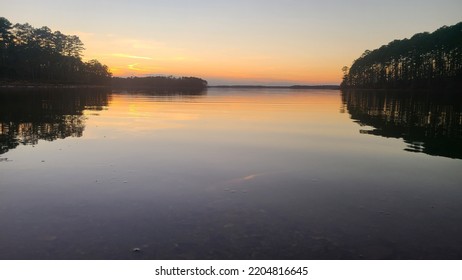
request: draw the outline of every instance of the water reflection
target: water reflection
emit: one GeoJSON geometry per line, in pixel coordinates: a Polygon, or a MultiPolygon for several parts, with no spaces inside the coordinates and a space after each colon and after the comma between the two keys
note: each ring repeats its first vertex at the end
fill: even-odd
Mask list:
{"type": "Polygon", "coordinates": [[[5,153],[21,144],[25,145],[30,144],[37,144],[39,140],[43,140],[52,141],[58,139],[63,139],[69,137],[81,137],[85,128],[85,118],[83,112],[85,110],[100,111],[107,107],[110,99],[110,92],[106,89],[100,88],[98,89],[1,89],[0,94],[0,154],[5,153]]]}
{"type": "Polygon", "coordinates": [[[147,103],[152,101],[161,102],[169,102],[176,101],[187,102],[191,101],[193,102],[199,100],[207,95],[207,89],[199,90],[195,90],[184,90],[180,91],[176,90],[114,90],[113,95],[123,96],[128,98],[137,99],[142,101],[142,103],[147,103]]]}
{"type": "Polygon", "coordinates": [[[366,91],[350,90],[342,92],[342,101],[346,106],[351,118],[363,126],[371,126],[373,129],[361,129],[360,133],[403,139],[407,145],[406,151],[427,153],[425,154],[462,159],[462,98],[460,94],[443,92],[406,92],[366,91]]]}
{"type": "MultiPolygon", "coordinates": [[[[40,140],[52,141],[69,137],[81,137],[85,128],[85,117],[84,110],[91,111],[100,111],[107,108],[112,99],[112,94],[110,90],[105,88],[81,89],[29,89],[0,89],[0,155],[5,153],[21,144],[26,145],[35,145],[40,140]]],[[[140,97],[145,96],[151,100],[162,101],[182,100],[183,101],[194,100],[206,95],[206,90],[174,91],[157,91],[142,90],[138,91],[118,91],[117,94],[125,96],[135,96],[140,97]]]]}
{"type": "MultiPolygon", "coordinates": [[[[0,163],[0,259],[389,259],[460,259],[462,255],[462,190],[460,186],[462,161],[401,151],[402,140],[362,136],[348,115],[337,112],[342,105],[339,91],[273,89],[212,89],[201,95],[154,95],[114,91],[106,96],[100,111],[87,111],[94,103],[71,97],[60,103],[42,107],[42,97],[28,107],[37,109],[41,123],[52,123],[66,115],[80,115],[86,129],[82,137],[50,142],[42,141],[36,147],[26,146],[8,151],[8,159],[0,163]]],[[[9,105],[2,101],[3,123],[6,116],[16,114],[16,123],[32,122],[28,110],[15,108],[23,106],[24,98],[7,97],[9,105]]],[[[343,97],[351,114],[356,95],[352,93],[343,97]]],[[[44,94],[31,92],[27,97],[35,98],[44,94]]]]}
{"type": "Polygon", "coordinates": [[[193,99],[199,97],[207,95],[207,89],[201,89],[179,90],[158,90],[152,89],[148,90],[144,89],[136,90],[130,89],[128,90],[117,90],[115,91],[122,94],[141,95],[150,96],[154,97],[169,98],[167,97],[178,98],[193,99]]]}

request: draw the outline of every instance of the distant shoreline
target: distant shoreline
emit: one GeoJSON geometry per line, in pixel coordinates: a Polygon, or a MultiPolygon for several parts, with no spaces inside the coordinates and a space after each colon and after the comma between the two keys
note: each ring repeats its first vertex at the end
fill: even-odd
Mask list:
{"type": "MultiPolygon", "coordinates": [[[[116,89],[121,87],[116,86],[106,85],[76,84],[50,83],[43,83],[21,82],[0,82],[0,88],[111,88],[116,89]]],[[[214,86],[207,86],[207,88],[239,89],[315,89],[336,90],[340,90],[340,85],[303,85],[281,86],[257,85],[216,85],[214,86]]],[[[142,89],[157,89],[154,87],[148,87],[142,89]]],[[[138,89],[140,88],[134,87],[132,89],[138,89]]]]}
{"type": "Polygon", "coordinates": [[[303,85],[281,86],[277,86],[255,85],[217,85],[215,86],[208,86],[208,88],[215,88],[246,89],[261,89],[259,88],[266,89],[319,89],[334,90],[338,90],[340,89],[340,85],[303,85]]]}

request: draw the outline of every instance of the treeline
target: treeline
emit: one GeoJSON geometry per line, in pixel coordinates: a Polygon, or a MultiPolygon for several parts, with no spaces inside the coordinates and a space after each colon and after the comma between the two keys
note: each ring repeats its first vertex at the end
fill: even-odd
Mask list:
{"type": "Polygon", "coordinates": [[[107,66],[102,64],[96,60],[91,60],[87,62],[82,62],[82,53],[84,46],[78,36],[72,35],[66,35],[58,31],[53,31],[47,27],[35,28],[27,23],[23,24],[13,24],[4,17],[0,17],[0,82],[22,81],[44,83],[95,84],[101,85],[109,83],[112,75],[109,71],[107,66]]]}
{"type": "Polygon", "coordinates": [[[139,90],[152,89],[161,92],[170,92],[174,91],[189,92],[199,92],[204,90],[207,86],[207,81],[199,78],[193,77],[187,77],[157,76],[152,76],[148,77],[132,77],[124,78],[116,77],[112,78],[112,87],[119,89],[141,89],[139,90]]]}
{"type": "Polygon", "coordinates": [[[372,51],[366,50],[361,57],[354,61],[350,69],[346,66],[342,69],[344,73],[343,81],[341,85],[344,88],[369,88],[373,89],[384,88],[397,88],[401,89],[408,88],[462,88],[462,22],[449,27],[445,26],[432,33],[425,32],[416,34],[411,39],[395,40],[386,45],[372,51]]]}

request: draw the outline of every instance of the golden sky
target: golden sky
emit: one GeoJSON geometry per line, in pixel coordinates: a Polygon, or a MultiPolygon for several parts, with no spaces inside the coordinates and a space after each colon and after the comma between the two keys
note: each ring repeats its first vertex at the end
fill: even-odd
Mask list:
{"type": "Polygon", "coordinates": [[[29,23],[35,27],[47,26],[54,30],[59,30],[66,34],[77,34],[85,45],[84,60],[97,59],[108,66],[115,76],[152,75],[198,76],[214,84],[340,84],[342,74],[341,69],[344,65],[348,66],[367,49],[374,49],[395,39],[401,39],[423,31],[431,32],[444,25],[453,25],[461,20],[462,0],[431,1],[427,0],[356,1],[246,0],[222,1],[163,0],[149,1],[142,0],[58,1],[47,0],[41,1],[1,1],[2,15],[14,23],[29,23]]]}

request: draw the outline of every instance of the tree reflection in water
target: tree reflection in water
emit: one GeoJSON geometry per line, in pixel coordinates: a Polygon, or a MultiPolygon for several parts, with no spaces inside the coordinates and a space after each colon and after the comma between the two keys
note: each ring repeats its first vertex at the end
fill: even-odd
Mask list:
{"type": "Polygon", "coordinates": [[[462,159],[462,96],[454,92],[376,91],[356,90],[344,90],[342,94],[342,99],[352,119],[362,126],[371,126],[373,129],[361,129],[359,133],[376,135],[384,137],[402,138],[407,145],[406,151],[425,153],[431,155],[462,159]]]}
{"type": "Polygon", "coordinates": [[[85,119],[83,111],[88,110],[100,111],[107,107],[110,99],[110,90],[105,88],[63,89],[38,89],[0,89],[0,154],[5,153],[21,144],[25,145],[30,144],[37,144],[39,140],[43,140],[52,141],[58,139],[63,139],[69,137],[81,137],[85,128],[85,119]]]}

